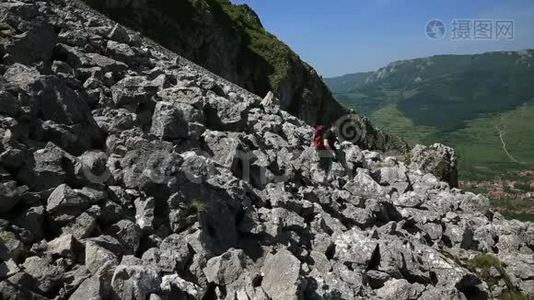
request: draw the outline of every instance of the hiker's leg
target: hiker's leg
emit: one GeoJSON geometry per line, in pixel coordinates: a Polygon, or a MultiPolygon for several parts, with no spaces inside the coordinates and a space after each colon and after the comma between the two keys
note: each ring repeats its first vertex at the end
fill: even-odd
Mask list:
{"type": "Polygon", "coordinates": [[[330,177],[333,164],[333,159],[334,158],[331,157],[327,158],[327,166],[325,174],[326,178],[329,179],[330,177]]]}

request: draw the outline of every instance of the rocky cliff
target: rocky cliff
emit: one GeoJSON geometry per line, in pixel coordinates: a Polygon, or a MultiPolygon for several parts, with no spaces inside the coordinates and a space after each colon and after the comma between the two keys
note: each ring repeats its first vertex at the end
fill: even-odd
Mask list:
{"type": "Polygon", "coordinates": [[[279,107],[274,99],[262,99],[199,67],[107,19],[79,3],[64,0],[36,1],[29,0],[0,2],[0,233],[0,298],[5,299],[457,299],[486,299],[500,297],[523,297],[534,294],[534,224],[508,220],[488,209],[488,199],[453,188],[429,172],[451,181],[455,158],[453,150],[444,146],[416,147],[409,158],[410,164],[345,142],[340,145],[340,160],[333,165],[334,179],[326,182],[317,166],[318,155],[309,145],[313,128],[279,107]]]}
{"type": "MultiPolygon", "coordinates": [[[[304,62],[289,47],[265,30],[255,12],[248,5],[234,5],[228,0],[182,0],[178,1],[156,0],[145,0],[135,1],[125,0],[111,1],[83,0],[121,24],[139,31],[171,50],[230,81],[262,97],[272,90],[279,99],[281,107],[311,125],[333,122],[351,112],[334,98],[314,69],[304,62]]],[[[375,129],[366,118],[360,118],[361,127],[374,129],[367,131],[367,140],[362,141],[362,145],[380,150],[406,150],[406,144],[401,140],[375,129]]]]}

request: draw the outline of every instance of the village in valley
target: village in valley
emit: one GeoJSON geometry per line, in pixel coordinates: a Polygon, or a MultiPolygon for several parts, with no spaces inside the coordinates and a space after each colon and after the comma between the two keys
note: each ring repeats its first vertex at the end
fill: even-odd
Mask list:
{"type": "Polygon", "coordinates": [[[459,186],[463,189],[484,194],[489,197],[496,209],[505,215],[511,214],[515,217],[526,220],[534,220],[534,171],[520,171],[508,179],[498,178],[494,180],[484,181],[461,181],[459,186]]]}

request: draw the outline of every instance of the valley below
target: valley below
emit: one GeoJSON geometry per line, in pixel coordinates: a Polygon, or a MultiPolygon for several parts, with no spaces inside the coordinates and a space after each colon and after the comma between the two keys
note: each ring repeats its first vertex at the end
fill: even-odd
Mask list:
{"type": "Polygon", "coordinates": [[[476,55],[446,55],[393,63],[373,73],[358,73],[325,80],[337,98],[355,111],[366,115],[378,128],[403,138],[411,144],[422,144],[443,143],[454,147],[458,155],[460,188],[485,194],[492,200],[493,206],[508,217],[524,220],[534,220],[534,138],[534,101],[532,88],[526,83],[533,77],[532,51],[516,52],[499,52],[476,55]]]}

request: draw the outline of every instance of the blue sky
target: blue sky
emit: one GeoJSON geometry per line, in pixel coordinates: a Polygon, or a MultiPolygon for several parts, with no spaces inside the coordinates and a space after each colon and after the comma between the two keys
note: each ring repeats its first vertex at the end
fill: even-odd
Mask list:
{"type": "Polygon", "coordinates": [[[468,54],[492,51],[534,48],[534,0],[449,0],[445,1],[415,0],[377,0],[373,1],[351,0],[231,0],[235,3],[246,3],[256,11],[266,29],[290,46],[301,58],[315,67],[319,74],[327,77],[363,71],[373,71],[393,61],[442,54],[468,54]],[[511,19],[515,21],[513,41],[496,40],[484,41],[477,40],[465,41],[451,40],[451,23],[455,19],[511,19]],[[431,40],[425,34],[425,26],[431,19],[438,19],[444,22],[448,30],[446,37],[441,40],[431,40]]]}

